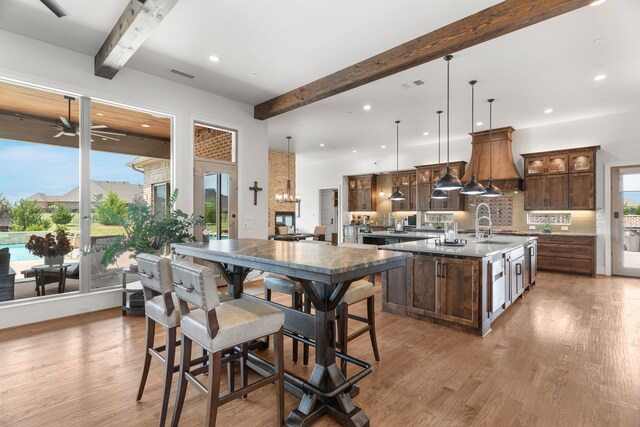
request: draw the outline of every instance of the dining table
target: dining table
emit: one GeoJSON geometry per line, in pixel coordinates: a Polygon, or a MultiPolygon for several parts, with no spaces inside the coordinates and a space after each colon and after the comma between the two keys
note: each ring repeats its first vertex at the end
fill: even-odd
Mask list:
{"type": "Polygon", "coordinates": [[[325,234],[305,233],[294,233],[292,234],[274,234],[267,236],[271,240],[297,241],[304,240],[310,238],[317,238],[318,240],[325,241],[325,234]]]}
{"type": "MultiPolygon", "coordinates": [[[[172,244],[173,254],[202,259],[214,263],[228,284],[228,293],[235,298],[255,299],[277,307],[284,312],[286,334],[295,339],[300,339],[315,347],[315,364],[308,379],[301,378],[290,372],[285,373],[286,388],[301,398],[297,408],[290,413],[286,421],[286,426],[304,426],[312,424],[327,414],[342,425],[369,426],[369,420],[364,410],[356,406],[352,399],[358,392],[357,382],[372,372],[372,365],[336,350],[336,309],[351,283],[372,274],[404,267],[412,254],[383,250],[372,251],[349,247],[341,247],[326,245],[303,245],[288,241],[243,238],[235,239],[172,244]],[[314,315],[243,293],[243,284],[248,273],[254,269],[284,275],[300,283],[306,296],[315,308],[314,315]],[[336,364],[337,357],[359,366],[361,370],[347,379],[336,364]]],[[[250,353],[251,367],[264,376],[273,369],[267,362],[250,353]]]]}

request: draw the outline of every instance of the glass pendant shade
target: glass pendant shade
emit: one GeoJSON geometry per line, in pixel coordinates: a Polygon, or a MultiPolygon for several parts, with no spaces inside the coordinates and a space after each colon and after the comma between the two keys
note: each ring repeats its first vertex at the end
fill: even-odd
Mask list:
{"type": "Polygon", "coordinates": [[[485,189],[485,192],[480,195],[483,197],[499,197],[503,195],[503,194],[499,188],[494,185],[494,181],[493,178],[490,178],[488,185],[485,189]]]}
{"type": "Polygon", "coordinates": [[[460,193],[466,195],[478,195],[482,194],[486,191],[483,185],[477,182],[475,174],[472,174],[470,181],[464,185],[460,193]]]}
{"type": "Polygon", "coordinates": [[[459,178],[452,174],[451,168],[447,166],[445,175],[439,179],[434,188],[445,191],[451,191],[460,189],[463,187],[461,182],[459,178]]]}
{"type": "Polygon", "coordinates": [[[396,188],[389,198],[390,200],[395,201],[406,200],[406,196],[400,191],[400,187],[398,186],[396,186],[396,188]]]}
{"type": "Polygon", "coordinates": [[[443,199],[447,199],[449,198],[448,194],[445,191],[437,189],[431,193],[431,199],[441,200],[443,199]]]}

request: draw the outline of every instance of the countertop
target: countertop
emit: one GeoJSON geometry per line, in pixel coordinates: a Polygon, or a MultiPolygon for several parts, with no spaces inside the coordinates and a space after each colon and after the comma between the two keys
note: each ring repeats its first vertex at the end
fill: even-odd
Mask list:
{"type": "Polygon", "coordinates": [[[370,233],[359,233],[364,237],[394,238],[401,239],[434,239],[440,236],[439,234],[434,232],[425,232],[407,231],[402,233],[398,233],[386,231],[374,231],[370,233]]]}
{"type": "MultiPolygon", "coordinates": [[[[499,230],[494,229],[492,231],[493,234],[505,235],[526,236],[553,236],[586,237],[596,237],[596,233],[587,233],[565,232],[560,232],[544,233],[536,230],[526,231],[499,230]]],[[[472,234],[476,231],[472,230],[466,229],[459,232],[472,234]]]]}
{"type": "Polygon", "coordinates": [[[444,255],[455,256],[478,257],[480,258],[493,255],[511,250],[523,245],[531,239],[536,239],[536,237],[524,236],[514,236],[502,235],[493,238],[491,242],[483,243],[474,242],[474,235],[460,235],[460,238],[467,239],[468,243],[464,246],[459,247],[455,246],[440,246],[435,244],[435,240],[419,240],[401,243],[379,246],[379,249],[382,249],[428,255],[444,255]]]}

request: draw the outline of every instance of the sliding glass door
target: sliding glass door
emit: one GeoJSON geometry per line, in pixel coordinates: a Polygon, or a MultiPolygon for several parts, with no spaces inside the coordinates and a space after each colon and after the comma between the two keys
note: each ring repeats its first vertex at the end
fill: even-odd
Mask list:
{"type": "MultiPolygon", "coordinates": [[[[196,161],[196,174],[194,194],[195,198],[195,207],[194,212],[205,217],[210,239],[217,240],[233,238],[237,238],[237,166],[215,162],[196,161]]],[[[200,236],[201,232],[195,235],[200,236]]]]}
{"type": "Polygon", "coordinates": [[[614,275],[619,275],[640,277],[640,166],[634,167],[622,167],[612,168],[612,250],[612,271],[614,275]]]}

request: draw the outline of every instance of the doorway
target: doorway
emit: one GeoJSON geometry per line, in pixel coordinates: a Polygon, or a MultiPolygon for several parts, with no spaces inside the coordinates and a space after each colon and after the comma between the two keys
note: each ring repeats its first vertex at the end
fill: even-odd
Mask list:
{"type": "Polygon", "coordinates": [[[334,188],[330,188],[328,189],[322,189],[319,191],[320,203],[320,225],[327,227],[325,236],[328,236],[327,240],[331,241],[332,233],[337,233],[338,213],[338,189],[334,188]]]}
{"type": "MultiPolygon", "coordinates": [[[[237,200],[238,196],[236,150],[236,131],[218,128],[200,123],[194,123],[194,153],[195,157],[194,200],[194,214],[204,216],[209,235],[209,239],[216,240],[232,239],[237,238],[237,200]]],[[[196,230],[196,237],[202,237],[202,230],[196,230]]]]}
{"type": "Polygon", "coordinates": [[[635,166],[611,167],[611,201],[612,215],[611,219],[612,261],[612,274],[617,275],[640,277],[640,165],[635,166]]]}

